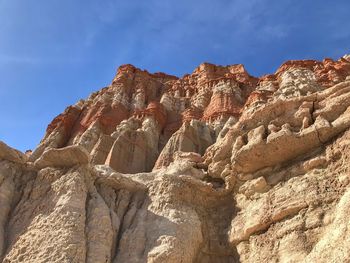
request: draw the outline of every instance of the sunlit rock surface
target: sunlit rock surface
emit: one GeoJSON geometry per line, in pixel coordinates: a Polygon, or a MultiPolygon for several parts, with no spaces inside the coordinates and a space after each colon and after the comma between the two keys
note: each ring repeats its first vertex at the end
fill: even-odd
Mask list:
{"type": "Polygon", "coordinates": [[[32,153],[23,154],[0,141],[0,262],[70,262],[163,263],[296,262],[350,262],[350,229],[348,217],[350,210],[350,57],[346,55],[336,61],[326,59],[322,61],[287,61],[274,74],[257,77],[250,76],[242,65],[220,66],[203,63],[191,73],[180,78],[162,73],[152,74],[127,64],[120,67],[111,85],[70,106],[49,124],[44,138],[32,153]]]}

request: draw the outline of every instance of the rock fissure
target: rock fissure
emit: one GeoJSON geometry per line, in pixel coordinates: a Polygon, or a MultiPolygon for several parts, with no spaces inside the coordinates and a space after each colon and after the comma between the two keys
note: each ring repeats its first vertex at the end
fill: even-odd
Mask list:
{"type": "Polygon", "coordinates": [[[84,230],[85,244],[85,261],[87,262],[88,257],[89,253],[89,248],[88,243],[89,245],[89,241],[88,230],[89,232],[88,225],[90,213],[88,212],[90,212],[88,208],[89,208],[89,201],[91,198],[89,194],[86,196],[85,205],[85,226],[84,230]]]}

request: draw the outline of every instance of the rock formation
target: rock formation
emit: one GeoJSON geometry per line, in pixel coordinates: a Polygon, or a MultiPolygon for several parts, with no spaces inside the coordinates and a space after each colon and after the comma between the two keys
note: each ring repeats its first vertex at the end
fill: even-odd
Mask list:
{"type": "Polygon", "coordinates": [[[350,55],[337,60],[309,61],[287,61],[273,74],[258,78],[250,76],[242,65],[220,66],[205,63],[181,78],[161,73],[152,74],[129,65],[121,66],[110,85],[69,107],[49,124],[45,136],[34,151],[23,154],[0,141],[0,262],[51,262],[182,263],[277,262],[350,262],[350,227],[348,217],[350,209],[350,55]]]}

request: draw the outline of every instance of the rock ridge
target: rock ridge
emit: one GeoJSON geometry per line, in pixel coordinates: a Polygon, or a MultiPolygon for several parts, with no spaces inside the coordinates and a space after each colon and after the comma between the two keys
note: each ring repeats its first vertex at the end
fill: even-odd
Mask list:
{"type": "Polygon", "coordinates": [[[251,76],[241,64],[222,66],[206,63],[200,65],[191,73],[180,78],[163,73],[151,73],[128,64],[120,66],[110,85],[69,107],[48,125],[45,136],[34,151],[23,154],[0,141],[0,262],[53,262],[176,263],[289,262],[348,262],[350,257],[349,222],[350,202],[350,56],[346,55],[338,60],[293,60],[282,64],[274,74],[257,77],[251,76]]]}

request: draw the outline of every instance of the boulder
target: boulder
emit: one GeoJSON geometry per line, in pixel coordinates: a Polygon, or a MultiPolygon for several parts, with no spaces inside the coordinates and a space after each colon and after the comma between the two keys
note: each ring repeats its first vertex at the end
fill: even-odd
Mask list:
{"type": "Polygon", "coordinates": [[[26,162],[28,158],[26,155],[19,151],[10,147],[6,144],[4,142],[0,141],[0,160],[2,159],[17,163],[22,163],[22,164],[26,162]]]}
{"type": "Polygon", "coordinates": [[[53,148],[46,149],[39,159],[36,160],[34,164],[38,169],[42,169],[48,167],[71,167],[77,165],[81,165],[88,164],[90,159],[89,154],[86,149],[81,146],[71,145],[73,146],[69,146],[62,148],[57,149],[53,148]]]}

